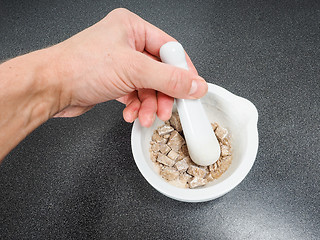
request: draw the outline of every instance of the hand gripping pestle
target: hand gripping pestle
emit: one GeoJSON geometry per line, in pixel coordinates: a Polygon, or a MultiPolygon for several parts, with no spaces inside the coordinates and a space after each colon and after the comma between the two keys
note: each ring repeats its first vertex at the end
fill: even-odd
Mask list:
{"type": "MultiPolygon", "coordinates": [[[[197,164],[203,166],[207,166],[216,162],[220,156],[220,146],[205,112],[201,102],[199,99],[194,100],[184,99],[176,99],[176,104],[188,149],[191,159],[197,164]]],[[[188,70],[184,49],[180,43],[176,42],[169,42],[160,47],[160,57],[162,62],[188,70]]]]}

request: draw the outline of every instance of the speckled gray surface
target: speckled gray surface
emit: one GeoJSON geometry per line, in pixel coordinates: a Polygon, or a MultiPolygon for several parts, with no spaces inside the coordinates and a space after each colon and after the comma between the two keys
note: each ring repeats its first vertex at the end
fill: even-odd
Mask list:
{"type": "Polygon", "coordinates": [[[122,120],[122,105],[116,102],[109,102],[100,105],[81,117],[70,119],[52,119],[37,129],[9,154],[0,166],[0,239],[319,239],[320,233],[320,150],[320,97],[320,1],[165,1],[75,1],[36,1],[0,0],[0,61],[5,59],[59,42],[96,22],[115,7],[126,7],[171,34],[183,44],[201,75],[206,79],[252,101],[259,110],[259,123],[260,145],[255,165],[245,180],[235,189],[220,199],[204,203],[192,204],[178,202],[161,195],[146,182],[136,167],[131,152],[130,142],[131,126],[122,120]]]}

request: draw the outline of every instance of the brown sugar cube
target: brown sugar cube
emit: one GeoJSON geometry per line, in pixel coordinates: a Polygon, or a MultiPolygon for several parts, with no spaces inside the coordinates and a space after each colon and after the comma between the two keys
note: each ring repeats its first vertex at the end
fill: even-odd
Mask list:
{"type": "Polygon", "coordinates": [[[205,179],[209,182],[213,181],[214,179],[211,173],[207,175],[205,179]]]}
{"type": "Polygon", "coordinates": [[[168,139],[166,138],[162,138],[162,140],[158,143],[166,144],[168,141],[168,139]]]}
{"type": "Polygon", "coordinates": [[[185,143],[184,145],[182,145],[181,149],[180,149],[178,158],[176,159],[179,161],[188,156],[189,156],[189,154],[185,143]]]}
{"type": "Polygon", "coordinates": [[[177,161],[181,161],[185,156],[182,154],[180,152],[176,160],[177,161]]]}
{"type": "Polygon", "coordinates": [[[170,137],[168,141],[168,145],[172,148],[171,149],[177,152],[179,152],[180,149],[183,144],[185,144],[185,140],[182,137],[177,131],[173,131],[170,136],[170,137]]]}
{"type": "Polygon", "coordinates": [[[212,177],[216,179],[220,177],[222,174],[222,172],[218,170],[210,173],[212,177]]]}
{"type": "Polygon", "coordinates": [[[217,167],[218,168],[219,168],[221,164],[221,159],[220,157],[216,163],[217,167]]]}
{"type": "Polygon", "coordinates": [[[172,115],[169,121],[172,127],[174,127],[175,130],[179,132],[183,131],[182,130],[182,128],[179,116],[177,112],[173,112],[175,113],[172,113],[172,115]]]}
{"type": "Polygon", "coordinates": [[[180,174],[179,179],[180,180],[187,183],[187,182],[191,181],[192,177],[192,176],[186,173],[182,173],[184,174],[180,174]]]}
{"type": "Polygon", "coordinates": [[[209,166],[209,171],[212,172],[217,170],[217,164],[215,163],[209,166]]]}
{"type": "Polygon", "coordinates": [[[166,155],[171,149],[167,144],[160,144],[160,148],[159,149],[162,154],[166,155]]]}
{"type": "Polygon", "coordinates": [[[173,130],[174,132],[174,128],[169,125],[162,125],[164,126],[160,126],[157,130],[158,134],[161,136],[171,133],[173,130]]]}
{"type": "Polygon", "coordinates": [[[163,167],[160,171],[160,175],[164,178],[170,181],[173,180],[177,179],[179,177],[179,173],[175,168],[171,167],[163,167]]]}
{"type": "Polygon", "coordinates": [[[226,156],[222,158],[221,161],[220,167],[219,170],[223,173],[228,169],[231,164],[232,157],[230,156],[226,156]]]}
{"type": "Polygon", "coordinates": [[[163,139],[162,138],[157,132],[158,131],[154,131],[153,135],[152,136],[152,140],[155,142],[159,142],[163,139]]]}
{"type": "Polygon", "coordinates": [[[201,167],[205,170],[206,174],[207,174],[211,173],[209,172],[209,168],[207,167],[201,167]]]}
{"type": "Polygon", "coordinates": [[[229,146],[225,145],[221,145],[221,156],[230,156],[231,154],[231,152],[229,146]]]}
{"type": "Polygon", "coordinates": [[[216,123],[211,123],[212,129],[215,131],[218,126],[219,125],[215,122],[216,123]]]}
{"type": "Polygon", "coordinates": [[[188,149],[186,144],[182,145],[180,152],[185,156],[189,156],[189,154],[188,149]]]}
{"type": "Polygon", "coordinates": [[[215,134],[220,142],[221,141],[228,135],[228,133],[227,129],[224,128],[220,126],[218,126],[215,131],[215,134]]]}
{"type": "Polygon", "coordinates": [[[174,165],[175,163],[175,161],[169,158],[165,155],[161,154],[158,154],[157,162],[158,160],[158,162],[163,164],[167,166],[171,166],[170,167],[174,165]]]}
{"type": "Polygon", "coordinates": [[[152,152],[150,152],[150,157],[152,161],[152,162],[156,162],[157,158],[158,155],[152,152]]]}
{"type": "Polygon", "coordinates": [[[232,156],[224,156],[226,157],[222,157],[221,160],[222,163],[226,163],[231,164],[232,158],[232,156]]]}
{"type": "Polygon", "coordinates": [[[168,139],[161,136],[155,131],[153,135],[152,136],[152,140],[151,144],[154,143],[165,143],[163,144],[167,143],[168,139]]]}
{"type": "Polygon", "coordinates": [[[170,136],[170,134],[167,134],[163,135],[163,138],[168,139],[170,136]]]}
{"type": "Polygon", "coordinates": [[[151,149],[153,152],[157,152],[160,151],[160,144],[159,143],[155,143],[151,145],[151,149]]]}
{"type": "Polygon", "coordinates": [[[209,171],[212,172],[216,170],[217,169],[217,165],[215,163],[210,165],[209,166],[209,171]]]}
{"type": "Polygon", "coordinates": [[[187,159],[183,159],[183,160],[176,162],[175,166],[179,172],[183,172],[187,171],[187,170],[189,166],[189,165],[187,161],[187,159]]]}
{"type": "Polygon", "coordinates": [[[192,162],[190,157],[188,156],[181,155],[181,152],[176,160],[177,161],[175,162],[180,161],[185,159],[188,165],[189,165],[193,164],[194,166],[193,162],[192,162]]]}
{"type": "Polygon", "coordinates": [[[180,182],[181,182],[186,186],[184,187],[189,188],[188,183],[193,177],[190,175],[186,173],[182,173],[184,174],[180,174],[179,178],[180,182]]]}
{"type": "Polygon", "coordinates": [[[190,157],[188,156],[184,157],[183,160],[184,160],[189,164],[187,165],[191,165],[193,163],[190,157]]]}
{"type": "Polygon", "coordinates": [[[212,164],[208,166],[209,168],[210,173],[212,171],[214,171],[214,164],[212,164]]]}
{"type": "Polygon", "coordinates": [[[227,146],[231,149],[231,144],[230,135],[229,134],[220,142],[223,144],[227,146]]]}
{"type": "Polygon", "coordinates": [[[173,150],[171,150],[167,155],[168,157],[175,161],[176,161],[176,160],[179,155],[178,153],[173,150]]]}
{"type": "Polygon", "coordinates": [[[188,173],[193,176],[195,177],[202,178],[206,175],[207,172],[205,168],[204,170],[204,168],[193,165],[190,165],[187,171],[187,173],[188,173]]]}
{"type": "Polygon", "coordinates": [[[205,185],[206,183],[207,185],[207,180],[203,178],[195,177],[189,182],[189,187],[192,188],[194,188],[205,185]]]}

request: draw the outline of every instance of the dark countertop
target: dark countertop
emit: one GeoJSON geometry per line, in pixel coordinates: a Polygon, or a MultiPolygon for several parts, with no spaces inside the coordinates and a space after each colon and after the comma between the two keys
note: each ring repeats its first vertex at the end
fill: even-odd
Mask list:
{"type": "Polygon", "coordinates": [[[114,8],[125,7],[169,33],[181,42],[189,54],[199,72],[207,81],[221,86],[236,94],[247,98],[255,104],[259,112],[259,128],[260,144],[255,164],[245,180],[231,192],[217,200],[197,204],[183,203],[165,197],[150,186],[138,171],[132,156],[130,143],[131,125],[122,120],[123,106],[115,101],[101,104],[83,116],[71,119],[52,119],[34,131],[9,154],[0,166],[0,239],[217,239],[319,239],[320,233],[320,97],[320,1],[194,1],[108,1],[104,0],[56,1],[36,1],[0,0],[0,61],[14,56],[57,43],[98,21],[114,8]]]}

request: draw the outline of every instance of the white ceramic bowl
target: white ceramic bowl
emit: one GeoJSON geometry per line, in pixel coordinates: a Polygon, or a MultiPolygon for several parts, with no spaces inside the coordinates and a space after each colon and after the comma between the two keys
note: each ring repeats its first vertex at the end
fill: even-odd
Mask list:
{"type": "Polygon", "coordinates": [[[185,189],[176,187],[170,184],[159,175],[154,168],[154,164],[151,160],[149,151],[151,138],[154,130],[164,123],[158,118],[150,128],[143,128],[137,119],[134,123],[131,138],[132,150],[135,161],[140,171],[144,177],[156,190],[169,197],[180,201],[189,202],[202,202],[215,199],[225,194],[237,186],[246,176],[252,167],[255,160],[258,148],[258,132],[257,128],[258,114],[257,110],[251,102],[241,97],[235,95],[221,87],[213,84],[209,84],[208,94],[200,100],[202,101],[210,122],[217,122],[223,127],[227,128],[231,135],[233,154],[232,163],[226,172],[219,178],[202,187],[194,189],[185,189]]]}

